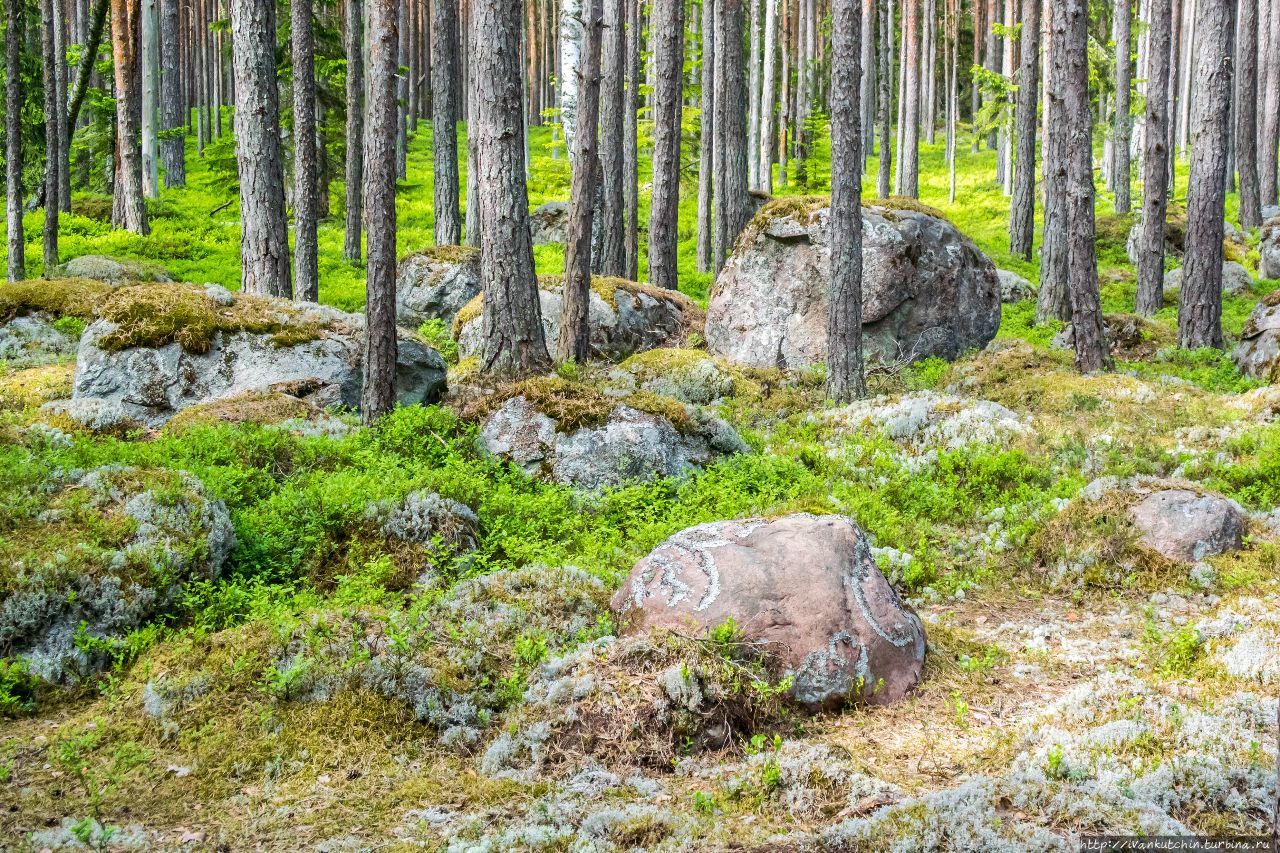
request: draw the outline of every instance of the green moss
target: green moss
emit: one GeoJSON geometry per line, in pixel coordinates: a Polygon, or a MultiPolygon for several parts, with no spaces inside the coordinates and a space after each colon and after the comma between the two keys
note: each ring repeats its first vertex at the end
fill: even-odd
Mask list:
{"type": "Polygon", "coordinates": [[[117,325],[118,329],[103,336],[99,345],[110,351],[139,346],[157,347],[176,342],[189,352],[202,353],[209,351],[215,334],[242,332],[272,335],[272,342],[278,346],[292,346],[318,339],[324,328],[316,322],[300,320],[300,313],[288,303],[281,303],[254,296],[238,295],[231,306],[219,306],[200,287],[183,284],[147,284],[122,287],[113,292],[101,307],[100,317],[117,325]]]}
{"type": "Polygon", "coordinates": [[[17,315],[39,312],[47,312],[60,316],[70,316],[90,320],[96,316],[98,308],[115,289],[112,285],[91,279],[77,278],[33,279],[0,285],[0,322],[6,321],[17,315]]]}
{"type": "Polygon", "coordinates": [[[429,247],[416,253],[438,261],[462,264],[473,260],[479,256],[479,249],[471,246],[449,245],[442,245],[429,247]]]}
{"type": "Polygon", "coordinates": [[[45,365],[17,371],[7,371],[0,369],[0,409],[17,409],[34,408],[52,400],[63,399],[71,396],[75,367],[74,361],[61,364],[45,365]]]}
{"type": "Polygon", "coordinates": [[[480,421],[499,408],[508,400],[523,396],[540,411],[557,422],[557,431],[567,434],[581,428],[601,427],[619,407],[624,406],[665,418],[683,432],[692,431],[696,426],[686,407],[679,401],[646,391],[639,391],[624,397],[612,397],[589,385],[557,376],[532,378],[509,385],[467,406],[463,415],[480,421]]]}
{"type": "Polygon", "coordinates": [[[459,338],[462,330],[471,321],[480,317],[483,312],[483,294],[478,294],[460,309],[452,324],[452,334],[455,340],[459,338]]]}
{"type": "Polygon", "coordinates": [[[922,203],[919,200],[903,196],[892,196],[887,199],[864,199],[863,207],[885,209],[893,211],[908,211],[927,215],[947,222],[951,222],[946,214],[938,209],[922,203]]]}
{"type": "Polygon", "coordinates": [[[317,412],[314,406],[293,396],[271,391],[254,391],[211,402],[192,406],[181,411],[165,425],[164,432],[175,435],[195,425],[230,424],[274,424],[289,420],[314,416],[317,412]]]}

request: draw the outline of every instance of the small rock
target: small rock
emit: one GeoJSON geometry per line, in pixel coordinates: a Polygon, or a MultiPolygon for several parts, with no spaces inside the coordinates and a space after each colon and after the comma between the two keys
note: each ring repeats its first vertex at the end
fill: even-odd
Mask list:
{"type": "Polygon", "coordinates": [[[1039,289],[1027,279],[1015,273],[1006,270],[998,269],[997,274],[1000,283],[1002,304],[1010,304],[1036,298],[1039,289]]]}
{"type": "Polygon", "coordinates": [[[1130,509],[1130,518],[1142,536],[1143,544],[1174,561],[1192,563],[1242,547],[1246,515],[1241,507],[1233,501],[1210,495],[1202,495],[1186,489],[1165,489],[1149,495],[1130,509]]]}
{"type": "Polygon", "coordinates": [[[543,204],[530,213],[529,218],[530,233],[533,245],[560,244],[566,243],[569,217],[569,204],[559,201],[551,201],[543,204]]]}

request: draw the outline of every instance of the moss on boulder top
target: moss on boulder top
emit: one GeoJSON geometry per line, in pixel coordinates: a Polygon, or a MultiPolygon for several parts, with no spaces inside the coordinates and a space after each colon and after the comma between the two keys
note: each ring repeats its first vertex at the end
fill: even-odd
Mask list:
{"type": "Polygon", "coordinates": [[[624,396],[611,396],[588,384],[553,376],[536,377],[507,385],[465,405],[461,414],[466,418],[482,421],[508,401],[520,397],[525,398],[538,410],[556,422],[558,433],[569,434],[579,429],[603,426],[615,411],[624,406],[664,418],[682,432],[693,431],[697,425],[685,406],[677,400],[646,391],[640,391],[624,396]]]}
{"type": "Polygon", "coordinates": [[[16,316],[45,312],[58,316],[72,316],[87,320],[96,319],[99,308],[116,287],[112,284],[88,278],[61,278],[57,279],[33,279],[0,285],[0,322],[6,322],[16,316]]]}
{"type": "Polygon", "coordinates": [[[291,420],[312,418],[319,414],[318,408],[306,401],[290,395],[274,391],[253,391],[191,406],[179,412],[164,427],[165,433],[179,433],[196,425],[237,424],[276,424],[291,420]]]}
{"type": "MultiPolygon", "coordinates": [[[[809,195],[805,196],[786,196],[772,199],[761,207],[743,230],[739,240],[754,240],[772,221],[786,217],[794,218],[800,225],[807,226],[814,222],[819,211],[829,209],[831,202],[830,195],[809,195]]],[[[876,210],[891,217],[894,211],[907,211],[927,215],[950,223],[949,218],[940,210],[905,196],[892,196],[885,199],[863,199],[862,206],[864,210],[876,210]]]]}
{"type": "Polygon", "coordinates": [[[423,256],[437,261],[449,263],[465,263],[479,256],[479,249],[471,246],[442,245],[429,247],[412,253],[404,258],[401,263],[415,255],[423,256]]]}

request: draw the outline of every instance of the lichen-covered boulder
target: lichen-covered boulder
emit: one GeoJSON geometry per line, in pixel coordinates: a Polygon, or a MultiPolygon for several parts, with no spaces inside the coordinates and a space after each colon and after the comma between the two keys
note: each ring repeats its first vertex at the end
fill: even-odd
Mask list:
{"type": "Polygon", "coordinates": [[[588,490],[684,474],[723,455],[744,452],[748,449],[729,424],[700,410],[646,393],[618,399],[581,390],[579,398],[566,402],[567,392],[559,380],[532,380],[518,387],[515,395],[495,404],[481,426],[481,439],[488,452],[513,462],[532,475],[588,490]]]}
{"type": "Polygon", "coordinates": [[[1267,379],[1273,382],[1280,381],[1280,290],[1269,295],[1256,306],[1245,324],[1239,341],[1233,353],[1233,360],[1242,373],[1253,378],[1267,379]]]}
{"type": "Polygon", "coordinates": [[[43,365],[68,360],[75,355],[78,338],[66,324],[60,323],[58,318],[47,312],[39,312],[29,315],[13,317],[6,322],[0,323],[0,361],[6,361],[11,368],[18,368],[43,365]]]}
{"type": "MultiPolygon", "coordinates": [[[[1223,263],[1222,290],[1224,295],[1239,295],[1247,292],[1252,288],[1253,280],[1246,268],[1242,265],[1233,261],[1227,261],[1223,263]]],[[[1164,277],[1164,290],[1168,293],[1172,294],[1180,292],[1183,276],[1183,269],[1179,267],[1167,272],[1164,277]]]]}
{"type": "Polygon", "coordinates": [[[1039,289],[1026,278],[1007,270],[999,269],[997,273],[1000,284],[1002,303],[1009,304],[1020,302],[1036,298],[1039,289]]]}
{"type": "MultiPolygon", "coordinates": [[[[611,277],[593,277],[588,309],[590,348],[594,357],[607,360],[620,360],[632,354],[660,347],[683,347],[691,333],[701,330],[705,315],[693,301],[679,292],[611,277]]],[[[460,312],[454,322],[454,332],[462,358],[478,355],[483,344],[481,323],[484,295],[479,295],[460,312]]],[[[539,298],[544,334],[550,347],[558,339],[563,301],[561,276],[541,276],[539,280],[539,298]]]]}
{"type": "Polygon", "coordinates": [[[911,457],[934,457],[938,452],[962,450],[975,445],[1006,446],[1014,439],[1029,434],[1033,431],[1028,419],[996,402],[963,398],[931,391],[921,391],[893,399],[880,398],[857,401],[847,406],[823,413],[823,417],[834,426],[837,435],[873,429],[884,434],[911,457]]]}
{"type": "Polygon", "coordinates": [[[127,281],[150,282],[171,282],[172,280],[164,268],[154,264],[131,261],[122,261],[102,255],[86,255],[69,260],[63,267],[64,273],[71,277],[80,277],[107,282],[118,283],[127,281]]]}
{"type": "Polygon", "coordinates": [[[208,496],[200,481],[185,472],[112,467],[93,470],[64,483],[50,483],[39,512],[24,522],[22,533],[0,544],[5,563],[16,569],[0,581],[0,650],[24,660],[35,675],[52,682],[68,682],[96,671],[109,662],[111,648],[130,632],[174,605],[187,581],[217,578],[236,541],[226,506],[208,496]]]}
{"type": "MultiPolygon", "coordinates": [[[[111,409],[145,426],[158,427],[187,407],[252,392],[279,391],[321,407],[333,405],[356,407],[360,404],[364,350],[364,317],[317,305],[234,293],[213,285],[203,288],[173,284],[151,284],[120,288],[113,292],[80,341],[72,404],[94,398],[99,415],[111,409]]],[[[444,391],[446,367],[438,352],[405,332],[398,341],[396,392],[400,404],[434,403],[444,391]]]]}
{"type": "Polygon", "coordinates": [[[530,213],[529,221],[532,241],[533,245],[562,244],[566,242],[569,218],[569,206],[566,202],[552,201],[543,204],[530,213]]]}
{"type": "Polygon", "coordinates": [[[900,701],[920,682],[925,651],[925,633],[920,619],[903,602],[878,569],[863,531],[848,517],[799,514],[768,520],[759,518],[698,525],[675,534],[637,563],[612,603],[630,630],[661,628],[704,634],[732,618],[747,642],[762,643],[793,678],[791,696],[809,707],[832,707],[850,699],[883,705],[900,701]]]}
{"type": "Polygon", "coordinates": [[[1186,489],[1165,489],[1151,493],[1130,508],[1129,515],[1145,546],[1176,562],[1192,563],[1240,548],[1247,518],[1243,509],[1233,501],[1225,498],[1202,494],[1186,489]]]}
{"type": "Polygon", "coordinates": [[[641,390],[672,398],[688,404],[704,405],[733,394],[742,380],[741,371],[723,360],[698,350],[661,348],[637,354],[627,359],[609,373],[609,390],[625,393],[641,390]]]}
{"type": "MultiPolygon", "coordinates": [[[[967,350],[984,347],[998,331],[1001,313],[1001,286],[994,264],[963,234],[938,213],[915,203],[897,202],[863,207],[863,346],[869,362],[913,361],[933,356],[954,359],[967,350]]],[[[711,292],[705,335],[709,351],[749,367],[798,369],[825,361],[831,257],[827,199],[781,199],[765,205],[745,231],[711,292]]]]}
{"type": "Polygon", "coordinates": [[[1267,221],[1263,227],[1261,233],[1259,269],[1259,278],[1272,280],[1280,279],[1280,215],[1275,218],[1267,221]]]}
{"type": "Polygon", "coordinates": [[[401,261],[398,268],[396,285],[397,321],[400,325],[416,328],[429,320],[438,319],[450,325],[459,311],[480,292],[479,251],[472,247],[433,247],[410,254],[401,261]]]}

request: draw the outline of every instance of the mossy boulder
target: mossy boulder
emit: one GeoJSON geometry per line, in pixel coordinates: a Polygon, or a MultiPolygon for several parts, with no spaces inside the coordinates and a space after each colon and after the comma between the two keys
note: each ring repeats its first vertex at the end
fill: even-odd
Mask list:
{"type": "Polygon", "coordinates": [[[591,387],[554,378],[528,380],[489,396],[472,407],[482,418],[481,439],[488,452],[511,461],[530,474],[585,489],[595,489],[683,474],[725,455],[748,450],[731,426],[702,410],[644,391],[621,398],[610,397],[591,387]]]}
{"type": "Polygon", "coordinates": [[[0,409],[22,409],[39,406],[50,401],[68,397],[71,393],[75,367],[73,363],[65,362],[20,369],[0,368],[0,409]]]}
{"type": "Polygon", "coordinates": [[[439,319],[450,325],[460,310],[480,293],[479,251],[473,247],[443,246],[415,252],[405,257],[399,264],[396,284],[397,322],[414,329],[427,321],[439,319]]]}
{"type": "Polygon", "coordinates": [[[24,505],[29,518],[0,540],[0,646],[7,656],[23,659],[31,672],[50,682],[72,682],[103,667],[124,650],[124,636],[174,606],[185,584],[196,579],[216,580],[235,542],[234,531],[224,504],[211,498],[200,481],[185,472],[109,466],[50,483],[24,505]]]}
{"type": "Polygon", "coordinates": [[[1233,360],[1242,373],[1250,377],[1267,380],[1273,383],[1280,383],[1280,291],[1275,291],[1262,300],[1254,309],[1243,328],[1240,340],[1233,353],[1233,360]]]}
{"type": "MultiPolygon", "coordinates": [[[[974,244],[939,213],[916,202],[893,200],[863,206],[863,343],[869,363],[911,362],[934,356],[953,360],[966,351],[983,347],[995,336],[1000,324],[1001,287],[995,266],[974,244]]],[[[825,361],[831,254],[829,238],[829,200],[825,198],[779,199],[764,206],[744,231],[710,295],[705,335],[709,352],[749,367],[799,369],[825,361]]]]}
{"type": "Polygon", "coordinates": [[[64,274],[71,277],[81,277],[105,282],[120,283],[128,281],[141,282],[168,282],[172,281],[167,270],[156,264],[133,261],[120,260],[102,255],[86,255],[69,260],[63,267],[64,274]]]}
{"type": "Polygon", "coordinates": [[[529,220],[532,244],[536,246],[550,244],[565,244],[567,237],[570,209],[566,202],[558,201],[550,201],[539,206],[530,213],[529,220]]]}
{"type": "Polygon", "coordinates": [[[300,398],[278,391],[251,391],[185,408],[166,423],[164,428],[166,433],[176,434],[198,425],[245,424],[274,425],[294,420],[309,419],[321,416],[322,412],[314,405],[300,398]]]}
{"type": "Polygon", "coordinates": [[[1275,280],[1280,279],[1280,216],[1266,222],[1262,229],[1259,250],[1259,275],[1261,279],[1275,280]]]}
{"type": "MultiPolygon", "coordinates": [[[[616,362],[636,353],[660,347],[677,347],[685,345],[691,334],[700,332],[706,314],[691,300],[680,293],[618,278],[597,276],[592,279],[588,310],[590,345],[593,357],[616,362]]],[[[553,347],[559,335],[563,301],[561,276],[540,276],[539,281],[539,299],[544,333],[549,347],[553,347]]],[[[481,325],[483,298],[482,293],[465,306],[455,319],[453,328],[462,357],[479,355],[483,342],[481,325]]]]}
{"type": "MultiPolygon", "coordinates": [[[[1236,296],[1249,292],[1253,285],[1253,280],[1248,271],[1244,266],[1236,262],[1229,260],[1223,263],[1222,284],[1222,291],[1224,295],[1236,296]]],[[[1169,295],[1175,295],[1181,291],[1183,273],[1183,269],[1179,267],[1167,272],[1164,277],[1164,292],[1169,295]]]]}
{"type": "Polygon", "coordinates": [[[640,390],[676,399],[684,403],[704,405],[734,394],[738,386],[747,383],[743,370],[725,360],[699,350],[674,348],[660,348],[637,354],[625,360],[609,374],[609,388],[624,392],[640,390]]]}
{"type": "Polygon", "coordinates": [[[66,361],[74,357],[80,333],[84,327],[84,322],[74,317],[59,318],[45,311],[21,316],[14,316],[6,322],[0,322],[0,361],[14,368],[37,366],[66,361]]]}
{"type": "MultiPolygon", "coordinates": [[[[121,287],[112,292],[81,339],[71,405],[64,413],[75,419],[80,408],[101,415],[104,405],[143,425],[156,428],[189,406],[255,393],[278,391],[303,400],[315,407],[359,407],[362,380],[364,317],[317,305],[232,293],[216,285],[152,284],[121,287]]],[[[403,405],[434,402],[444,391],[446,364],[437,352],[405,331],[398,341],[397,398],[403,405]]]]}

